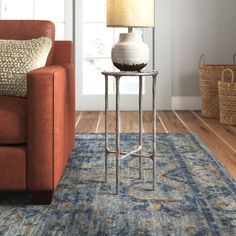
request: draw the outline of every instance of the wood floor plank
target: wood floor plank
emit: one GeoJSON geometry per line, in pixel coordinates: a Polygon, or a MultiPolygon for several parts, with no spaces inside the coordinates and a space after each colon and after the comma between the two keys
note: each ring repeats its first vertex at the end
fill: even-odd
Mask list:
{"type": "Polygon", "coordinates": [[[181,119],[187,126],[191,131],[197,133],[198,135],[207,147],[212,151],[225,167],[234,178],[236,178],[236,153],[231,149],[218,137],[202,122],[191,112],[189,111],[177,111],[177,113],[181,119]]]}
{"type": "MultiPolygon", "coordinates": [[[[139,128],[138,123],[138,112],[121,112],[121,133],[138,133],[139,128]]],[[[152,131],[152,116],[151,112],[143,112],[143,131],[147,133],[151,133],[152,131]]],[[[115,112],[109,112],[108,121],[108,129],[110,133],[115,133],[115,112]]],[[[104,133],[105,131],[105,115],[103,111],[102,114],[99,124],[98,129],[98,133],[104,133]]],[[[165,130],[159,119],[157,119],[157,132],[160,133],[165,133],[165,130]]]]}
{"type": "MultiPolygon", "coordinates": [[[[144,133],[152,133],[152,112],[146,111],[144,112],[143,113],[143,127],[144,133]]],[[[157,129],[157,133],[166,133],[166,131],[160,120],[159,120],[157,116],[157,123],[156,125],[157,129]]]]}
{"type": "Polygon", "coordinates": [[[185,132],[189,132],[188,131],[186,128],[176,115],[175,115],[173,111],[159,111],[158,114],[160,118],[161,118],[164,125],[169,133],[185,132]]]}
{"type": "Polygon", "coordinates": [[[128,111],[130,112],[121,112],[121,133],[138,133],[139,131],[139,123],[138,112],[132,112],[128,111]]]}
{"type": "MultiPolygon", "coordinates": [[[[109,112],[108,115],[108,132],[111,133],[115,133],[115,112],[109,112]]],[[[101,117],[100,121],[98,125],[98,129],[97,132],[100,133],[105,133],[105,112],[101,112],[101,117]]]]}
{"type": "Polygon", "coordinates": [[[200,111],[193,111],[194,114],[207,125],[211,129],[219,136],[230,146],[236,151],[236,130],[234,129],[230,126],[220,124],[220,123],[218,119],[214,119],[206,118],[202,116],[200,111]]]}
{"type": "Polygon", "coordinates": [[[80,119],[76,127],[76,133],[95,133],[97,130],[97,126],[99,118],[100,112],[81,112],[80,119]]]}
{"type": "Polygon", "coordinates": [[[230,126],[232,129],[236,131],[236,126],[230,126]]]}
{"type": "Polygon", "coordinates": [[[76,127],[80,118],[81,112],[76,112],[75,115],[75,127],[76,127]]]}

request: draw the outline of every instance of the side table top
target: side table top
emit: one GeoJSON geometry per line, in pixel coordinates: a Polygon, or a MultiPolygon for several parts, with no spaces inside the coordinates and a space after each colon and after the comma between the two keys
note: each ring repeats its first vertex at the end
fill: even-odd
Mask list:
{"type": "Polygon", "coordinates": [[[157,75],[158,73],[157,69],[152,71],[142,71],[138,72],[134,71],[123,71],[115,72],[103,71],[101,72],[103,75],[110,76],[108,75],[116,77],[127,76],[150,76],[157,75]]]}

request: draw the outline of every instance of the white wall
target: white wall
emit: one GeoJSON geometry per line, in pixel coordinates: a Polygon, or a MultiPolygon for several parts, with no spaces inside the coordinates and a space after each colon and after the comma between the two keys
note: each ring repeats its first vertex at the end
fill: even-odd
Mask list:
{"type": "MultiPolygon", "coordinates": [[[[172,103],[174,103],[174,108],[180,108],[185,109],[193,103],[193,109],[200,105],[195,99],[199,100],[198,69],[198,64],[199,58],[202,53],[207,54],[207,63],[232,63],[232,56],[236,51],[236,0],[172,0],[172,13],[172,32],[171,41],[172,61],[171,66],[172,76],[172,103]]],[[[169,50],[169,46],[167,42],[166,46],[166,50],[169,50]]]]}
{"type": "Polygon", "coordinates": [[[0,18],[1,20],[2,13],[2,9],[3,5],[2,7],[3,3],[2,5],[2,0],[0,0],[0,18]]]}
{"type": "Polygon", "coordinates": [[[158,70],[159,72],[157,83],[157,108],[160,110],[171,110],[172,84],[172,69],[171,71],[172,63],[172,0],[155,0],[155,26],[154,43],[155,41],[154,50],[154,68],[158,70]]]}

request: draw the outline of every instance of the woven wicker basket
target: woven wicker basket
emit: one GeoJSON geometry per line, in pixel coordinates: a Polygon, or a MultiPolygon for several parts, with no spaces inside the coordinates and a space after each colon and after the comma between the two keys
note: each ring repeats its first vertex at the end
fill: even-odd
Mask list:
{"type": "Polygon", "coordinates": [[[231,125],[236,125],[236,81],[234,80],[235,76],[234,71],[231,69],[225,69],[222,74],[222,81],[218,81],[219,104],[220,110],[220,121],[222,124],[231,125]],[[226,75],[227,72],[231,77],[231,81],[225,81],[226,75]]]}
{"type": "Polygon", "coordinates": [[[234,58],[234,64],[230,65],[210,65],[205,64],[206,58],[205,54],[200,57],[199,67],[199,71],[200,79],[199,78],[201,97],[201,112],[203,116],[211,118],[219,118],[219,106],[218,87],[217,82],[221,79],[222,73],[224,69],[229,68],[233,70],[236,75],[236,53],[233,58],[234,58]]]}

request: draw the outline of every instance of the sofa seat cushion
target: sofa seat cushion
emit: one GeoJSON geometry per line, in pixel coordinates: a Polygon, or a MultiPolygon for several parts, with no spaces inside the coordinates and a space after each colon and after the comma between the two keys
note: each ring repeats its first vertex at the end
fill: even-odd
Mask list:
{"type": "Polygon", "coordinates": [[[24,98],[9,96],[0,96],[0,145],[7,144],[21,144],[26,143],[26,99],[24,98]]]}
{"type": "Polygon", "coordinates": [[[25,191],[27,187],[26,186],[26,145],[8,145],[4,146],[0,145],[0,191],[25,191]]]}

